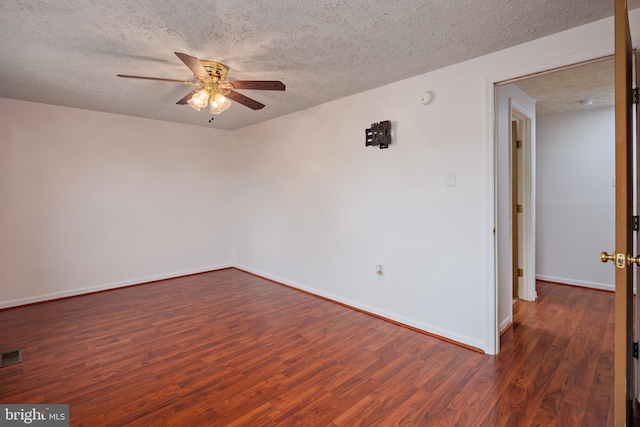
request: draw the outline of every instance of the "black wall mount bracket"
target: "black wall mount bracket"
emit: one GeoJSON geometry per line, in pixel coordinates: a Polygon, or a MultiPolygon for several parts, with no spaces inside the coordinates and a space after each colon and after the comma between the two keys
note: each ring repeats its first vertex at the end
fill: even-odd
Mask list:
{"type": "Polygon", "coordinates": [[[379,146],[380,149],[388,148],[391,143],[391,122],[387,120],[377,123],[372,123],[370,128],[365,130],[366,136],[366,146],[379,146]]]}

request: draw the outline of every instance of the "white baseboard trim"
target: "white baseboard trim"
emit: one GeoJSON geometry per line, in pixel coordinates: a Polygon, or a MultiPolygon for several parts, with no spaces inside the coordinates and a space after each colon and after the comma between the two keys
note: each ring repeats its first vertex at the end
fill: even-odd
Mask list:
{"type": "Polygon", "coordinates": [[[447,330],[430,325],[393,313],[352,300],[293,282],[278,276],[273,275],[244,265],[237,264],[233,266],[239,269],[273,281],[279,283],[340,303],[363,311],[369,313],[421,330],[428,334],[436,335],[455,342],[487,352],[485,343],[479,341],[447,330]]]}
{"type": "Polygon", "coordinates": [[[0,301],[0,309],[14,307],[31,304],[68,297],[124,287],[173,278],[233,267],[231,263],[218,265],[156,275],[116,282],[103,284],[89,287],[74,289],[34,296],[6,301],[0,301]]]}
{"type": "Polygon", "coordinates": [[[603,290],[611,291],[615,291],[615,285],[613,284],[593,282],[573,279],[567,278],[542,275],[536,275],[536,280],[551,282],[589,288],[603,290]]]}
{"type": "Polygon", "coordinates": [[[499,323],[499,332],[501,333],[512,323],[512,319],[511,316],[509,316],[499,323]]]}

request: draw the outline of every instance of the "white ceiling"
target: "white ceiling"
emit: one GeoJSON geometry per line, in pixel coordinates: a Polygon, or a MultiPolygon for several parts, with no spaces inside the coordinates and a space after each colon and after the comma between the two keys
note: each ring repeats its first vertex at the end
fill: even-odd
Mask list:
{"type": "MultiPolygon", "coordinates": [[[[314,106],[603,18],[613,15],[613,0],[352,0],[209,1],[205,0],[1,0],[0,8],[0,97],[24,100],[232,130],[314,106]],[[176,83],[122,79],[115,74],[128,74],[176,79],[193,79],[190,70],[174,55],[175,51],[224,63],[230,68],[229,80],[280,80],[288,86],[286,92],[238,91],[267,105],[263,110],[253,111],[236,103],[211,124],[206,111],[197,112],[185,105],[175,105],[193,87],[176,83]]],[[[629,8],[640,7],[640,0],[629,0],[629,8]]]]}

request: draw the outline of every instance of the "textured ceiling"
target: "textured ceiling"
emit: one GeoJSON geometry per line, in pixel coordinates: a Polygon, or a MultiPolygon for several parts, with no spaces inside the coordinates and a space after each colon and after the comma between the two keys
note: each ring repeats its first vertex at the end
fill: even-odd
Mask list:
{"type": "MultiPolygon", "coordinates": [[[[1,0],[0,8],[0,97],[11,98],[226,129],[235,129],[323,103],[610,16],[613,12],[613,1],[595,0],[397,0],[308,1],[292,0],[266,1],[81,0],[1,0]],[[236,103],[209,125],[209,114],[174,104],[191,90],[190,86],[164,82],[120,79],[115,74],[129,74],[177,79],[192,79],[192,74],[173,53],[175,51],[223,63],[230,67],[229,80],[278,79],[286,84],[287,92],[239,91],[265,104],[265,108],[256,112],[236,103]]],[[[640,0],[630,0],[629,8],[640,7],[640,0]]]]}
{"type": "Polygon", "coordinates": [[[557,71],[527,78],[516,82],[516,85],[536,101],[536,115],[541,116],[559,113],[595,108],[600,108],[614,105],[614,64],[613,57],[603,59],[557,71]],[[582,105],[584,100],[592,100],[592,105],[582,105]]]}

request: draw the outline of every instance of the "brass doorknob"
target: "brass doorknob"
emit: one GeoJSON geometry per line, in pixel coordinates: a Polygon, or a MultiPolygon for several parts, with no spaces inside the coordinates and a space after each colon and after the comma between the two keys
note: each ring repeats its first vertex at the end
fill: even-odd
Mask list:
{"type": "Polygon", "coordinates": [[[635,257],[628,256],[627,259],[628,265],[630,265],[634,263],[639,266],[640,266],[640,256],[633,258],[635,257]]]}
{"type": "Polygon", "coordinates": [[[614,261],[616,256],[615,253],[611,254],[607,254],[609,253],[603,251],[600,255],[600,258],[603,263],[605,263],[609,261],[614,261]]]}

